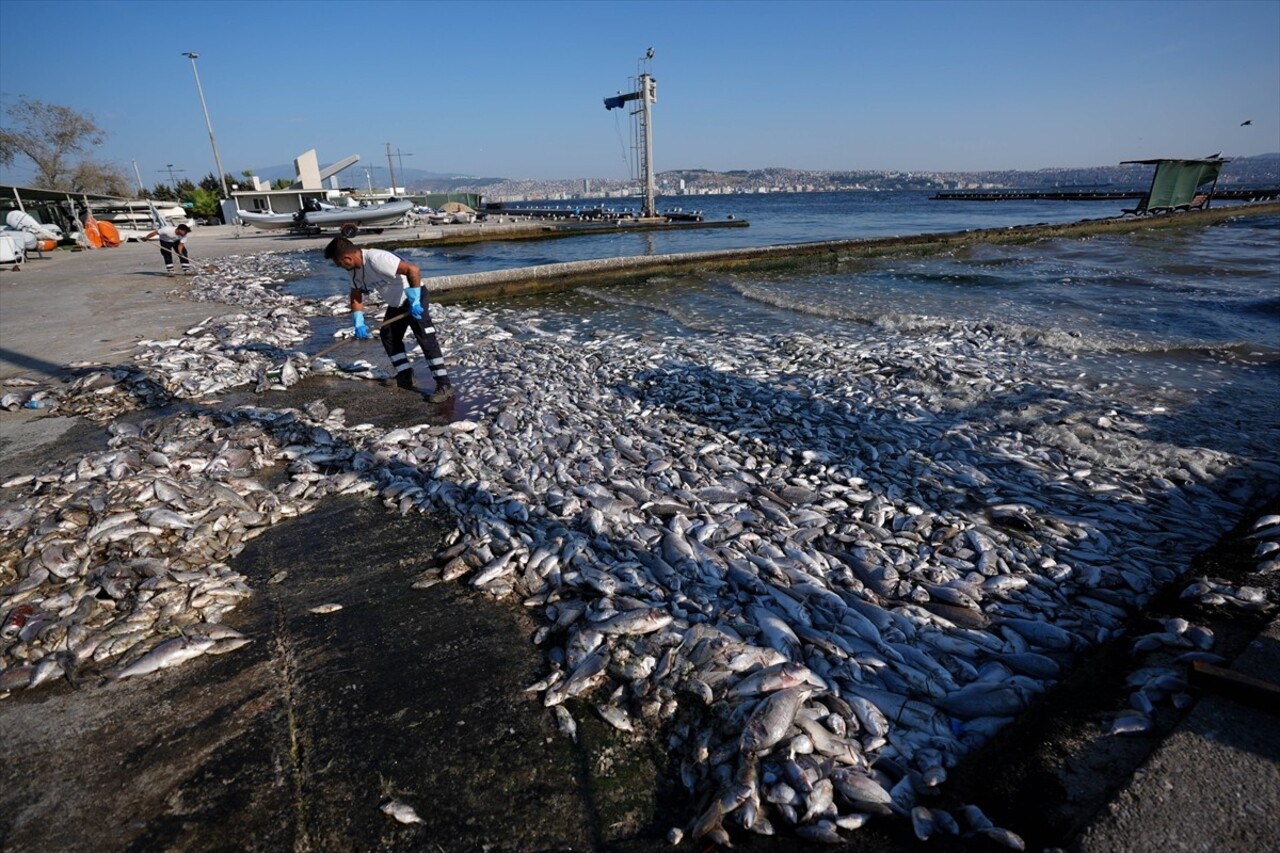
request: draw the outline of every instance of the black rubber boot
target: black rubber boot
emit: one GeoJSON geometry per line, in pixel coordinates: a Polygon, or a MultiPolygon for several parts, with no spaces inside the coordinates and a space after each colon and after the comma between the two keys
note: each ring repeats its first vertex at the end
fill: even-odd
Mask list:
{"type": "Polygon", "coordinates": [[[397,386],[402,389],[409,390],[416,390],[413,377],[413,373],[411,369],[406,369],[397,373],[395,378],[397,386]]]}
{"type": "Polygon", "coordinates": [[[426,398],[430,403],[442,403],[454,398],[454,390],[452,384],[446,379],[437,381],[436,389],[426,398]]]}

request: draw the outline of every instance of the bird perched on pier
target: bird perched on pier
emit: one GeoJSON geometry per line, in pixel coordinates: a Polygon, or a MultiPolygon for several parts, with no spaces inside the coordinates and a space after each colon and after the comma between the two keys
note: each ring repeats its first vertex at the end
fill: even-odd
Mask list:
{"type": "Polygon", "coordinates": [[[1250,119],[1251,120],[1246,120],[1241,123],[1240,127],[1247,126],[1251,126],[1252,124],[1252,120],[1250,119]]]}

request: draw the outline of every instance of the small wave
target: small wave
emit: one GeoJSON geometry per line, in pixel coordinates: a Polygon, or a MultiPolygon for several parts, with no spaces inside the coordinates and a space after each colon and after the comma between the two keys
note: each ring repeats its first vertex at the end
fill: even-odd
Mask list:
{"type": "MultiPolygon", "coordinates": [[[[994,318],[964,318],[946,319],[936,316],[870,309],[815,301],[789,293],[779,292],[738,281],[724,281],[726,285],[744,297],[769,306],[805,315],[857,323],[886,331],[913,334],[942,333],[965,329],[980,328],[1010,342],[1033,348],[1052,350],[1074,355],[1095,354],[1158,356],[1177,360],[1204,358],[1238,364],[1265,364],[1280,363],[1280,349],[1245,341],[1214,342],[1154,340],[1103,334],[1096,329],[1086,332],[1074,329],[1046,328],[994,318]]],[[[1268,303],[1268,310],[1280,311],[1280,299],[1268,303]]]]}
{"type": "Polygon", "coordinates": [[[739,280],[725,279],[722,283],[746,299],[774,308],[782,309],[800,314],[869,324],[875,322],[876,316],[851,306],[834,304],[827,302],[819,303],[801,296],[776,291],[752,285],[739,280]]]}
{"type": "Polygon", "coordinates": [[[1254,314],[1269,317],[1280,317],[1280,298],[1270,298],[1241,306],[1242,313],[1254,314]]]}
{"type": "Polygon", "coordinates": [[[967,270],[952,272],[923,272],[915,269],[907,273],[905,277],[913,283],[926,286],[944,286],[949,287],[1002,289],[1022,287],[1026,283],[1018,278],[978,272],[967,270]]]}
{"type": "Polygon", "coordinates": [[[1245,341],[1219,342],[1160,341],[1134,339],[1127,340],[1056,329],[1046,330],[1014,325],[996,324],[992,329],[1000,336],[1032,346],[1076,354],[1093,353],[1111,355],[1128,355],[1160,358],[1178,361],[1206,359],[1240,365],[1261,365],[1280,364],[1280,349],[1245,341]]]}
{"type": "Polygon", "coordinates": [[[1129,351],[1149,355],[1157,355],[1172,358],[1208,358],[1229,363],[1245,365],[1267,365],[1280,364],[1280,349],[1249,342],[1230,342],[1226,343],[1187,343],[1135,348],[1129,351]]]}
{"type": "Polygon", "coordinates": [[[584,287],[578,289],[582,294],[592,297],[604,303],[612,306],[638,309],[662,315],[691,330],[713,333],[721,333],[729,330],[721,325],[701,319],[693,313],[679,310],[675,305],[658,305],[638,299],[631,299],[621,295],[616,291],[584,287]]]}

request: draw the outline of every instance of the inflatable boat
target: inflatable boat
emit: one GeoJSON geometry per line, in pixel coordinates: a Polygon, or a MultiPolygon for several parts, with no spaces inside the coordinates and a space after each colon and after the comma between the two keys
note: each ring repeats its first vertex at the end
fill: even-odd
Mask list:
{"type": "Polygon", "coordinates": [[[257,213],[241,210],[238,215],[242,222],[264,230],[283,230],[316,231],[327,228],[337,228],[344,234],[353,234],[360,229],[394,224],[413,208],[413,202],[406,200],[398,200],[371,207],[340,207],[315,203],[313,209],[305,209],[295,214],[281,213],[257,213]]]}

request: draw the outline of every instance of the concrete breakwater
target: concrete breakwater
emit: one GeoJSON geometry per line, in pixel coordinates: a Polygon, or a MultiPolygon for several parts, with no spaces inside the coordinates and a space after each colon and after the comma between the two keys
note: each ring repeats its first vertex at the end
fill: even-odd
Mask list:
{"type": "MultiPolygon", "coordinates": [[[[937,803],[948,770],[1025,708],[1087,649],[1111,638],[1154,591],[1178,576],[1173,558],[1209,543],[1276,475],[1206,448],[1161,446],[1142,437],[1147,404],[1118,390],[1051,378],[1041,359],[985,330],[879,343],[747,335],[729,340],[662,342],[577,337],[501,307],[446,307],[438,321],[472,395],[453,416],[419,416],[367,395],[378,368],[360,358],[318,364],[290,380],[279,369],[310,318],[342,310],[337,303],[281,299],[261,286],[279,276],[270,259],[217,264],[196,284],[206,297],[238,301],[241,309],[143,345],[124,363],[83,366],[74,384],[44,389],[54,411],[116,422],[105,448],[5,477],[5,606],[38,605],[6,653],[6,683],[18,700],[106,674],[117,679],[99,693],[66,694],[65,706],[121,695],[142,662],[224,667],[244,653],[217,644],[254,637],[221,633],[255,586],[228,563],[273,527],[344,494],[375,494],[399,517],[447,517],[455,527],[424,555],[403,527],[404,553],[379,545],[380,562],[410,560],[398,582],[427,594],[459,581],[487,599],[523,601],[541,654],[532,696],[551,709],[567,743],[596,716],[627,738],[635,731],[662,738],[685,796],[698,806],[672,827],[715,840],[768,831],[822,841],[878,816],[912,816],[921,835],[958,831],[1012,844],[1014,833],[982,822],[983,803],[937,803]]],[[[389,759],[378,767],[406,803],[421,779],[389,759]]],[[[292,565],[261,579],[260,591],[289,587],[306,569],[292,565]]],[[[1222,590],[1244,604],[1266,605],[1251,592],[1222,590]]],[[[502,846],[509,826],[478,833],[502,846]]],[[[317,779],[292,755],[296,778],[317,779]]]]}

